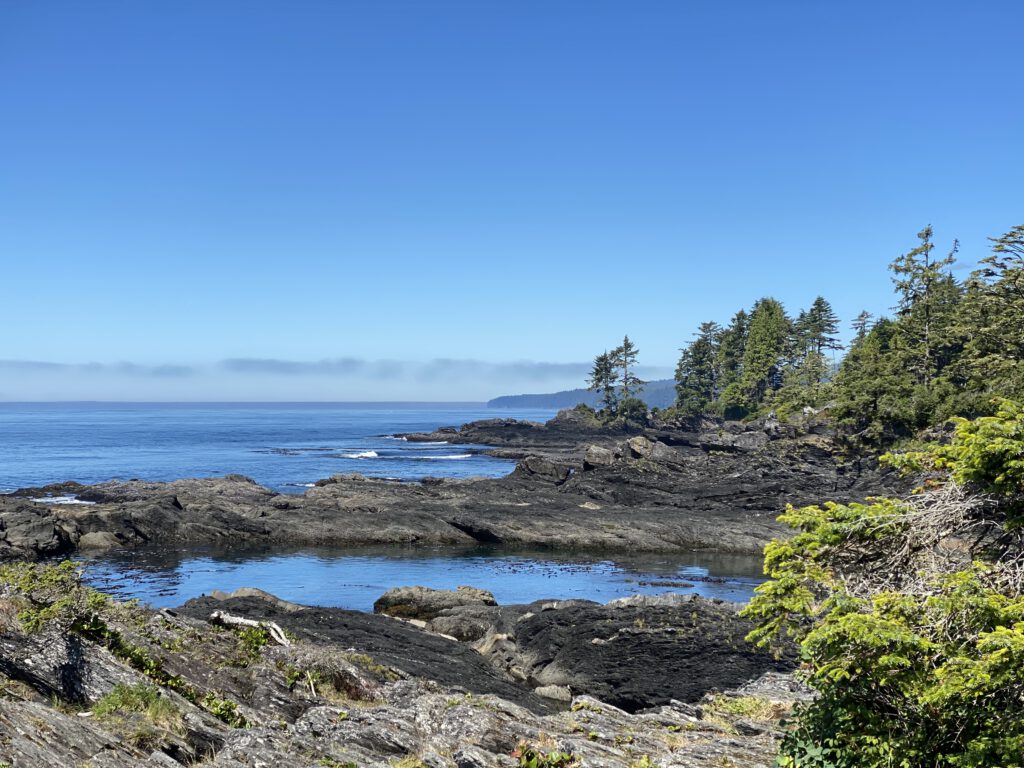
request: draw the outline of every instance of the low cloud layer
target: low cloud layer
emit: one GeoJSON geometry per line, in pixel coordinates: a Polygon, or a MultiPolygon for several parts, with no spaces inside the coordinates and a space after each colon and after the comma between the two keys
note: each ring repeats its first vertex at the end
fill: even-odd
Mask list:
{"type": "Polygon", "coordinates": [[[111,374],[127,376],[183,377],[194,375],[197,371],[193,366],[185,365],[166,364],[153,366],[141,365],[129,362],[103,363],[92,362],[75,364],[40,361],[14,360],[0,360],[0,375],[7,373],[61,373],[76,374],[80,373],[97,374],[111,374]]]}
{"type": "MultiPolygon", "coordinates": [[[[312,361],[287,360],[272,358],[229,358],[210,364],[72,363],[0,359],[0,400],[147,400],[309,400],[484,400],[504,394],[553,391],[583,386],[591,367],[590,362],[560,363],[524,361],[500,362],[446,358],[418,361],[344,357],[312,361]]],[[[666,378],[671,369],[639,366],[636,373],[645,379],[666,378]]]]}

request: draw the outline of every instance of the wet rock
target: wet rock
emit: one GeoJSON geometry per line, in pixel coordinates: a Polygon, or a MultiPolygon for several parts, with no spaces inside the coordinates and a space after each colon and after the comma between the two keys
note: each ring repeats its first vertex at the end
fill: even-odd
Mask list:
{"type": "Polygon", "coordinates": [[[0,559],[25,558],[33,559],[62,554],[74,548],[73,538],[68,529],[75,531],[74,526],[66,526],[52,508],[42,504],[10,497],[0,496],[0,559]]]}
{"type": "Polygon", "coordinates": [[[107,531],[96,531],[87,533],[81,536],[78,542],[79,549],[84,550],[104,550],[118,547],[122,545],[121,541],[114,533],[107,531]]]}
{"type": "Polygon", "coordinates": [[[309,607],[299,611],[284,611],[272,602],[253,597],[235,598],[219,601],[208,596],[190,601],[177,610],[182,615],[196,619],[205,619],[215,610],[223,610],[234,615],[257,620],[273,621],[292,633],[304,644],[344,647],[360,657],[370,657],[379,664],[399,670],[403,675],[432,680],[445,685],[461,687],[476,694],[492,693],[539,711],[547,710],[548,704],[534,693],[488,662],[471,648],[454,640],[423,631],[385,616],[332,608],[309,607]]]}

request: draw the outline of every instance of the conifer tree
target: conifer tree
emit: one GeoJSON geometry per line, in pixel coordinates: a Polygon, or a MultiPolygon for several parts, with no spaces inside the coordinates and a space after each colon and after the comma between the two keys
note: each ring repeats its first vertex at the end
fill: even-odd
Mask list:
{"type": "Polygon", "coordinates": [[[639,351],[626,334],[622,345],[613,350],[612,357],[615,366],[622,371],[619,378],[619,389],[623,401],[636,398],[641,388],[646,382],[639,379],[630,369],[635,367],[639,351]]]}
{"type": "Polygon", "coordinates": [[[873,315],[865,310],[862,310],[852,322],[851,326],[855,332],[854,344],[862,339],[870,328],[873,315]]]}
{"type": "Polygon", "coordinates": [[[958,361],[959,372],[980,400],[989,399],[992,394],[1024,398],[1024,224],[997,238],[990,238],[993,243],[992,253],[981,260],[981,267],[972,274],[968,281],[958,317],[958,329],[965,342],[962,359],[958,361]]]}
{"type": "Polygon", "coordinates": [[[839,325],[838,317],[828,301],[819,295],[806,314],[806,326],[809,341],[812,349],[820,354],[825,350],[835,350],[842,348],[836,335],[839,325]]]}
{"type": "Polygon", "coordinates": [[[746,311],[741,309],[734,316],[729,325],[721,334],[716,354],[719,379],[718,384],[719,392],[723,391],[739,379],[746,344],[749,322],[749,317],[746,311]]]}
{"type": "Polygon", "coordinates": [[[706,322],[701,324],[694,340],[683,349],[676,370],[676,407],[683,415],[694,416],[708,412],[717,395],[718,372],[717,355],[717,347],[722,330],[718,323],[706,322]]]}
{"type": "Polygon", "coordinates": [[[781,387],[783,354],[790,334],[791,324],[781,304],[773,298],[764,298],[756,303],[751,314],[739,380],[735,382],[723,393],[722,401],[725,408],[735,414],[755,412],[769,393],[781,387]]]}
{"type": "Polygon", "coordinates": [[[910,364],[921,383],[928,389],[936,372],[935,352],[936,288],[943,280],[945,270],[953,264],[957,247],[956,242],[950,254],[941,260],[933,261],[931,257],[934,246],[932,241],[933,231],[930,224],[918,233],[920,243],[917,247],[895,259],[890,266],[899,299],[897,309],[902,334],[906,340],[910,364]]]}
{"type": "Polygon", "coordinates": [[[616,363],[612,355],[607,351],[595,357],[593,366],[588,383],[588,390],[601,393],[601,401],[604,409],[612,413],[615,411],[617,405],[616,378],[616,363]]]}

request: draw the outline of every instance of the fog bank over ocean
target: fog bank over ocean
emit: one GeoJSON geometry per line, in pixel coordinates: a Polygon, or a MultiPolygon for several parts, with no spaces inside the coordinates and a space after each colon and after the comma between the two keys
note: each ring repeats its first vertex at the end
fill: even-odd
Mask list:
{"type": "MultiPolygon", "coordinates": [[[[315,360],[292,360],[272,358],[230,358],[208,363],[156,362],[63,362],[28,360],[0,360],[0,401],[21,402],[33,401],[192,402],[294,402],[385,401],[482,402],[498,396],[533,391],[555,391],[583,386],[592,364],[588,362],[487,361],[472,359],[440,358],[423,361],[340,357],[315,360]]],[[[639,375],[650,380],[672,374],[669,367],[640,366],[639,375]]]]}

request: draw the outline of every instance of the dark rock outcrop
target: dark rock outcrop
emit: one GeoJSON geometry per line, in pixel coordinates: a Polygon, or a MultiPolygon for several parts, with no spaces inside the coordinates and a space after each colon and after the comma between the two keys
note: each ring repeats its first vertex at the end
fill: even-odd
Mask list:
{"type": "Polygon", "coordinates": [[[410,483],[342,474],[321,481],[301,495],[277,494],[241,476],[162,483],[135,481],[104,483],[88,487],[69,484],[19,492],[23,498],[0,496],[0,557],[38,558],[83,546],[98,547],[201,543],[219,545],[252,543],[344,545],[383,544],[470,544],[474,542],[573,549],[668,551],[699,550],[758,554],[768,540],[787,532],[775,519],[787,503],[804,504],[829,499],[856,500],[902,488],[901,481],[868,459],[846,460],[836,454],[827,435],[783,429],[773,424],[697,424],[693,429],[661,426],[636,435],[605,428],[583,432],[556,419],[546,425],[495,419],[425,436],[489,444],[525,454],[514,472],[504,478],[459,480],[436,478],[410,483]],[[44,505],[27,500],[46,492],[72,490],[91,505],[44,505]]]}
{"type": "Polygon", "coordinates": [[[709,689],[725,690],[770,671],[792,670],[792,658],[777,659],[755,648],[744,639],[753,624],[737,615],[736,604],[675,594],[621,599],[603,606],[589,601],[542,601],[527,605],[491,606],[479,602],[447,607],[437,613],[428,610],[414,616],[425,621],[426,629],[466,641],[495,666],[547,696],[561,691],[566,698],[585,693],[631,712],[673,701],[696,701],[709,689]]]}
{"type": "MultiPolygon", "coordinates": [[[[112,768],[194,765],[243,766],[393,765],[399,762],[448,768],[517,764],[513,752],[522,745],[571,753],[585,766],[624,768],[640,763],[692,768],[712,764],[752,768],[770,764],[779,728],[776,716],[758,722],[738,718],[715,703],[724,696],[756,696],[778,707],[779,717],[803,694],[788,677],[747,667],[757,679],[733,692],[690,695],[691,704],[675,700],[632,714],[606,701],[569,690],[569,686],[614,686],[614,674],[634,677],[642,665],[672,678],[677,669],[664,666],[669,624],[694,620],[687,615],[664,616],[669,603],[648,600],[599,606],[584,602],[497,607],[484,596],[441,613],[489,611],[492,637],[501,623],[514,623],[520,659],[531,659],[540,676],[559,666],[571,682],[541,686],[549,696],[565,689],[561,706],[537,695],[525,681],[518,681],[469,646],[384,616],[293,605],[256,590],[191,601],[179,610],[156,612],[128,605],[87,601],[95,611],[88,628],[70,629],[69,617],[53,619],[29,633],[12,610],[25,598],[14,582],[0,582],[0,763],[51,768],[87,764],[112,768]],[[212,610],[278,623],[291,637],[287,645],[253,643],[253,636],[210,622],[212,610]],[[116,702],[118,690],[149,691],[163,702],[162,715],[116,702]],[[621,642],[628,655],[614,673],[601,657],[601,649],[621,642]]],[[[660,690],[651,673],[620,685],[631,708],[641,703],[637,690],[660,690]]],[[[698,601],[681,601],[705,623],[730,619],[698,601]]],[[[693,666],[692,681],[711,668],[693,666]]]]}

